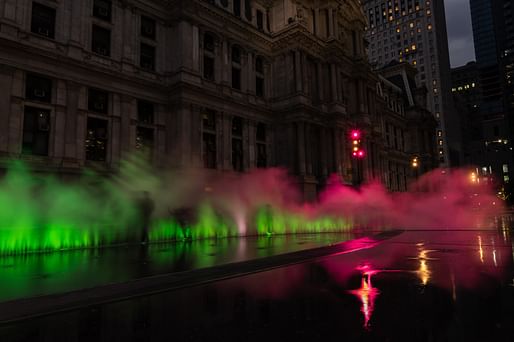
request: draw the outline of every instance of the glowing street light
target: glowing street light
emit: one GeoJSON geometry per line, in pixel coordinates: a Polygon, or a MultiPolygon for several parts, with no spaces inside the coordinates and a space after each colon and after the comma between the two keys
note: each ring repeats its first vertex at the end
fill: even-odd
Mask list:
{"type": "Polygon", "coordinates": [[[413,157],[413,158],[411,162],[411,166],[414,168],[418,168],[419,164],[419,161],[417,156],[413,157]]]}
{"type": "Polygon", "coordinates": [[[471,182],[473,183],[477,183],[477,174],[474,172],[472,172],[470,176],[471,182]]]}

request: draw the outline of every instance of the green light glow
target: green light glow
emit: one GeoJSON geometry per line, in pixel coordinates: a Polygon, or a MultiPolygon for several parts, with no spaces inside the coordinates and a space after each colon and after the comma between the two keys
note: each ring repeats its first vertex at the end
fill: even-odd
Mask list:
{"type": "MultiPolygon", "coordinates": [[[[159,180],[148,171],[140,160],[123,163],[119,176],[107,180],[88,171],[79,182],[68,184],[49,176],[39,177],[32,174],[19,162],[13,163],[7,174],[0,182],[0,255],[15,255],[38,252],[92,248],[117,244],[135,243],[139,242],[141,225],[134,194],[143,190],[156,191],[160,186],[159,180]]],[[[247,208],[250,213],[245,219],[245,227],[239,227],[232,215],[220,214],[211,203],[204,201],[197,208],[197,221],[182,227],[173,217],[155,217],[151,224],[149,234],[150,242],[194,240],[254,235],[263,236],[286,234],[337,232],[348,231],[353,224],[350,220],[332,217],[310,217],[306,215],[264,205],[254,208],[247,208]]]]}

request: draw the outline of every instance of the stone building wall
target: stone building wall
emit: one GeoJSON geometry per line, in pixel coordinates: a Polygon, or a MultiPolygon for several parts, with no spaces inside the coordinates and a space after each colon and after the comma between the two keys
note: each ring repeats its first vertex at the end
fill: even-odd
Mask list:
{"type": "Polygon", "coordinates": [[[373,130],[373,121],[380,117],[375,105],[377,76],[372,73],[366,61],[363,40],[365,21],[358,1],[325,1],[261,0],[170,0],[166,1],[136,0],[16,0],[0,0],[0,152],[3,164],[10,158],[26,160],[34,169],[55,172],[65,175],[79,172],[85,166],[110,173],[118,169],[120,161],[136,149],[148,147],[156,166],[178,168],[193,167],[210,169],[214,172],[246,171],[256,167],[283,166],[296,176],[306,199],[312,200],[331,174],[335,173],[348,183],[365,181],[382,174],[380,159],[383,138],[373,130]],[[350,159],[349,131],[353,128],[362,129],[370,154],[363,161],[350,159]]]}

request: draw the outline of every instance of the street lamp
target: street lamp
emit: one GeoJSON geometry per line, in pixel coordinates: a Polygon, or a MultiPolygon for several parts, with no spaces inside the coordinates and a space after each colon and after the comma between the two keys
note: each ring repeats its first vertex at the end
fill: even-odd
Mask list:
{"type": "Polygon", "coordinates": [[[411,164],[412,168],[417,169],[419,165],[419,161],[417,156],[414,156],[412,159],[411,164]]]}
{"type": "Polygon", "coordinates": [[[420,162],[419,163],[419,158],[417,156],[413,156],[411,162],[411,166],[414,172],[414,175],[417,181],[418,178],[418,170],[420,162]]]}

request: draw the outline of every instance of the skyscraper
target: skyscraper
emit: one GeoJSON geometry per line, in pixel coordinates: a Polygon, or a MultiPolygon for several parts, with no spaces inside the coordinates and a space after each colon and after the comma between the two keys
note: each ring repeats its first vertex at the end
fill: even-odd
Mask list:
{"type": "Polygon", "coordinates": [[[504,187],[510,184],[510,173],[513,167],[512,141],[514,137],[514,121],[513,88],[514,66],[514,23],[512,17],[514,5],[514,0],[470,0],[470,5],[476,58],[481,96],[479,107],[481,130],[485,152],[479,166],[483,177],[495,175],[497,183],[504,187]]]}
{"type": "Polygon", "coordinates": [[[416,82],[419,86],[428,88],[428,107],[435,117],[438,123],[436,134],[439,162],[442,167],[460,164],[461,154],[459,127],[457,118],[453,115],[453,107],[450,89],[451,84],[447,35],[443,0],[420,1],[416,0],[364,0],[363,5],[368,21],[366,36],[369,42],[368,55],[371,64],[378,69],[388,64],[393,60],[409,63],[417,68],[416,82]]]}

